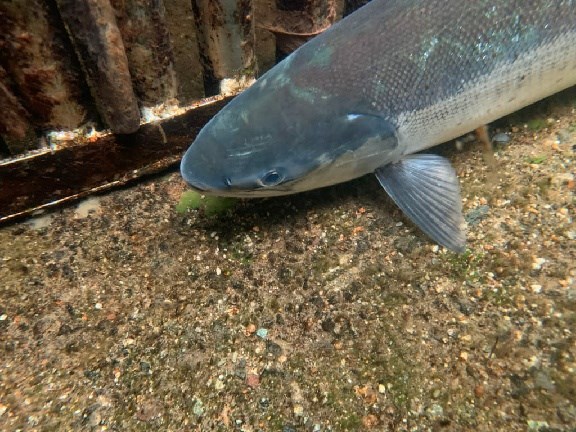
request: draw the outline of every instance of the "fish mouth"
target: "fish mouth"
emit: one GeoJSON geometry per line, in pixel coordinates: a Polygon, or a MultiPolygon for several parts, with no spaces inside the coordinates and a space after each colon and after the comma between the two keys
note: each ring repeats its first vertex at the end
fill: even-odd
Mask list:
{"type": "Polygon", "coordinates": [[[247,179],[243,181],[226,181],[227,186],[214,188],[205,185],[200,182],[195,182],[189,183],[194,188],[204,194],[227,197],[246,198],[261,198],[290,195],[300,193],[319,188],[327,187],[354,177],[346,175],[343,180],[339,179],[338,172],[333,172],[333,168],[338,168],[334,160],[321,162],[313,168],[299,175],[293,175],[286,179],[281,183],[277,185],[269,187],[256,185],[257,181],[251,181],[247,179]],[[252,186],[243,186],[248,184],[252,186]]]}
{"type": "Polygon", "coordinates": [[[205,187],[198,186],[197,184],[190,184],[188,181],[187,183],[189,187],[190,188],[198,192],[204,193],[208,192],[208,189],[205,187]]]}
{"type": "Polygon", "coordinates": [[[189,177],[183,170],[181,174],[184,180],[189,187],[190,188],[198,192],[203,193],[207,193],[209,192],[211,188],[207,185],[194,178],[189,177]]]}
{"type": "Polygon", "coordinates": [[[275,187],[266,188],[266,187],[243,188],[238,186],[212,187],[205,184],[195,179],[184,178],[189,188],[198,192],[204,195],[239,198],[256,198],[276,196],[294,194],[300,192],[299,190],[292,190],[291,185],[295,182],[284,183],[275,187]]]}

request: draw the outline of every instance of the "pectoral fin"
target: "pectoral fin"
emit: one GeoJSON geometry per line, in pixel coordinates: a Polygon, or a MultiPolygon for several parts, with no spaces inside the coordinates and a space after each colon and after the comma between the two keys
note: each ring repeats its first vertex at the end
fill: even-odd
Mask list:
{"type": "Polygon", "coordinates": [[[465,237],[464,224],[458,179],[449,161],[440,156],[428,154],[417,154],[408,156],[399,161],[377,169],[375,173],[380,183],[395,202],[414,223],[437,243],[455,252],[463,252],[465,248],[465,237]]]}

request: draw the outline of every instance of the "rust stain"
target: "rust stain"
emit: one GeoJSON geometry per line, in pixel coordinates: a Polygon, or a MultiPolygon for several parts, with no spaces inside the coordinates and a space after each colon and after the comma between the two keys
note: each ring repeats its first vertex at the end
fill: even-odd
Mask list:
{"type": "Polygon", "coordinates": [[[84,85],[79,73],[78,67],[74,65],[66,37],[62,32],[55,12],[46,4],[38,0],[14,0],[10,2],[0,2],[0,25],[3,30],[0,34],[0,48],[3,53],[1,57],[2,65],[10,75],[16,88],[22,104],[31,115],[31,119],[35,125],[44,128],[76,128],[86,119],[88,111],[84,102],[86,94],[82,89],[84,85]]]}
{"type": "Polygon", "coordinates": [[[8,78],[6,73],[3,68],[0,67],[0,111],[2,114],[0,117],[0,133],[9,135],[20,140],[24,138],[30,126],[28,121],[29,115],[19,102],[17,98],[8,87],[8,78]]]}

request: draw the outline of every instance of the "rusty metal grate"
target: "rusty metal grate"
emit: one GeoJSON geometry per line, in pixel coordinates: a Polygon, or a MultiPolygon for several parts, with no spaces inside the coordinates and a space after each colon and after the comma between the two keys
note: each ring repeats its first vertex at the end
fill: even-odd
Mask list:
{"type": "Polygon", "coordinates": [[[0,118],[0,223],[28,215],[37,210],[121,184],[173,165],[201,128],[245,82],[274,64],[275,60],[326,28],[343,15],[364,4],[367,0],[165,0],[0,0],[0,110],[3,114],[0,118]],[[230,80],[241,84],[226,92],[222,83],[230,80]]]}

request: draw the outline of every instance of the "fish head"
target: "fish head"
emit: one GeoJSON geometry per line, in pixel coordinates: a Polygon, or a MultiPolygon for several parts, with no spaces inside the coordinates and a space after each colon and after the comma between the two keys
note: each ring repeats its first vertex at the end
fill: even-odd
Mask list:
{"type": "Polygon", "coordinates": [[[354,108],[344,96],[331,94],[318,86],[310,86],[290,69],[290,58],[275,67],[249,88],[234,99],[206,124],[182,158],[181,173],[188,184],[203,193],[224,196],[247,197],[270,196],[295,193],[318,188],[349,180],[373,171],[382,164],[382,154],[390,153],[396,146],[395,127],[379,115],[354,108]]]}

